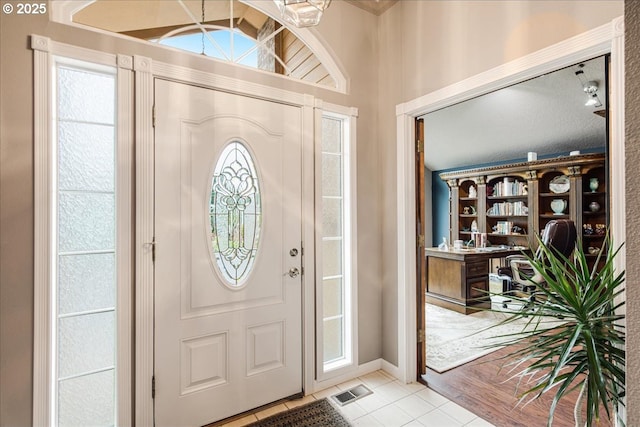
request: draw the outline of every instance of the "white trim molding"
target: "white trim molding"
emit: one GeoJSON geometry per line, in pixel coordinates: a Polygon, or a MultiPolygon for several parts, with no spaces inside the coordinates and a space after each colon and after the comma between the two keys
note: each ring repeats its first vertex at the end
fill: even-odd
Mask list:
{"type": "Polygon", "coordinates": [[[34,51],[34,225],[34,329],[33,404],[33,425],[37,427],[45,427],[49,425],[51,406],[51,389],[50,385],[52,380],[51,363],[50,305],[51,295],[50,285],[51,281],[51,240],[52,220],[50,215],[51,209],[51,185],[53,180],[51,176],[51,146],[50,142],[51,92],[49,39],[38,36],[31,36],[31,47],[34,51]]]}
{"type": "Polygon", "coordinates": [[[52,124],[54,119],[52,107],[54,100],[53,68],[59,63],[106,70],[116,75],[117,92],[116,155],[119,166],[115,168],[116,178],[116,290],[117,297],[116,314],[116,424],[123,426],[132,424],[132,300],[132,276],[133,260],[131,252],[132,243],[133,139],[132,131],[133,83],[130,67],[131,57],[124,55],[113,55],[56,42],[42,36],[31,35],[31,47],[34,52],[34,289],[34,333],[33,426],[48,426],[52,423],[55,410],[52,391],[56,380],[54,369],[55,347],[53,338],[55,297],[55,268],[53,260],[56,253],[53,235],[57,232],[54,209],[56,186],[56,153],[54,146],[57,140],[52,124]]]}
{"type": "Polygon", "coordinates": [[[342,194],[343,206],[342,214],[343,238],[343,284],[347,286],[344,297],[344,358],[328,368],[324,362],[324,343],[323,294],[323,272],[321,268],[316,270],[315,281],[315,310],[317,314],[315,321],[316,334],[315,359],[316,380],[320,383],[332,378],[353,375],[358,368],[358,285],[357,270],[358,266],[357,249],[357,164],[356,160],[357,144],[357,126],[358,108],[348,107],[316,100],[315,105],[315,169],[318,173],[315,182],[315,236],[317,244],[314,263],[319,266],[323,266],[322,239],[322,180],[320,175],[322,168],[322,122],[324,117],[330,117],[341,121],[344,146],[342,150],[343,180],[342,194]]]}
{"type": "Polygon", "coordinates": [[[152,119],[153,115],[154,89],[151,58],[134,56],[135,87],[135,121],[136,149],[135,157],[136,171],[136,215],[135,222],[136,226],[135,249],[136,262],[135,269],[136,306],[135,359],[135,426],[154,426],[152,387],[152,380],[154,372],[154,315],[154,274],[153,255],[155,242],[154,231],[154,135],[152,119]]]}
{"type": "Polygon", "coordinates": [[[199,84],[211,88],[223,89],[230,92],[258,97],[296,106],[304,106],[306,101],[305,99],[306,95],[275,88],[230,77],[210,73],[172,64],[160,62],[153,62],[153,75],[156,77],[179,81],[189,84],[199,84]]]}
{"type": "MultiPolygon", "coordinates": [[[[417,380],[416,353],[417,341],[416,308],[415,304],[416,284],[415,232],[415,206],[414,121],[416,117],[483,94],[521,82],[525,80],[605,54],[611,54],[610,92],[610,142],[611,200],[616,201],[612,204],[611,226],[615,242],[623,242],[625,234],[624,141],[624,45],[623,16],[609,23],[546,48],[397,106],[397,177],[398,277],[398,342],[399,378],[407,383],[417,380]]],[[[624,270],[624,253],[618,259],[618,271],[624,270]]]]}
{"type": "Polygon", "coordinates": [[[303,99],[302,120],[303,143],[302,150],[302,188],[303,200],[302,213],[303,217],[302,228],[303,250],[302,254],[303,268],[303,338],[303,389],[305,394],[312,393],[316,371],[314,367],[315,358],[316,333],[314,320],[316,315],[315,308],[315,234],[314,219],[315,195],[314,191],[315,175],[314,152],[314,124],[315,118],[314,109],[315,97],[306,94],[303,99]]]}
{"type": "Polygon", "coordinates": [[[117,155],[116,206],[117,228],[116,232],[117,240],[117,279],[118,287],[116,308],[117,314],[117,344],[116,359],[117,373],[116,386],[118,391],[116,398],[117,411],[116,426],[129,426],[133,424],[133,392],[132,388],[133,368],[133,347],[132,343],[133,329],[133,303],[134,299],[132,278],[134,269],[133,247],[132,243],[134,238],[133,221],[134,155],[133,114],[134,100],[133,87],[132,56],[117,55],[117,98],[119,107],[117,117],[117,155]]]}
{"type": "Polygon", "coordinates": [[[397,247],[398,289],[398,362],[399,374],[398,379],[406,383],[414,382],[416,378],[416,356],[415,349],[417,345],[416,338],[417,332],[415,292],[416,286],[416,262],[415,247],[416,243],[415,226],[415,150],[414,146],[415,142],[414,116],[406,114],[397,114],[397,169],[398,173],[397,192],[398,215],[397,220],[398,243],[397,247]]]}
{"type": "MultiPolygon", "coordinates": [[[[611,43],[611,57],[610,80],[608,97],[609,101],[610,139],[610,164],[611,176],[610,216],[614,245],[620,245],[625,241],[626,231],[626,219],[625,166],[625,72],[624,19],[621,17],[613,21],[612,25],[613,35],[611,43]]],[[[617,271],[626,271],[626,246],[622,246],[619,254],[615,259],[615,267],[617,271]]]]}
{"type": "Polygon", "coordinates": [[[360,365],[355,366],[353,370],[324,380],[314,382],[313,387],[310,393],[314,393],[343,383],[352,379],[366,375],[379,370],[383,370],[393,376],[393,371],[386,370],[389,365],[387,362],[382,359],[376,359],[360,365]]]}

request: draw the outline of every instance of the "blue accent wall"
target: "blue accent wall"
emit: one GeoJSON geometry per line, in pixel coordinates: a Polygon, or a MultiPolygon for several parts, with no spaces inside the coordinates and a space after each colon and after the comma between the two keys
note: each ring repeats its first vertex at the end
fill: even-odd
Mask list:
{"type": "Polygon", "coordinates": [[[432,246],[436,247],[442,242],[442,238],[446,236],[449,240],[449,188],[445,181],[440,178],[439,174],[445,171],[444,170],[432,172],[432,237],[433,239],[432,246]]]}
{"type": "MultiPolygon", "coordinates": [[[[518,158],[505,161],[479,164],[473,164],[456,168],[444,169],[432,172],[432,186],[431,190],[432,202],[432,244],[435,248],[441,243],[443,237],[449,238],[449,188],[445,181],[442,180],[439,175],[441,173],[467,169],[495,166],[527,161],[526,157],[524,158],[518,158]]],[[[605,151],[603,146],[601,149],[580,150],[582,154],[595,153],[601,153],[605,151]]],[[[551,158],[568,155],[568,153],[558,153],[539,157],[539,159],[551,158]]]]}

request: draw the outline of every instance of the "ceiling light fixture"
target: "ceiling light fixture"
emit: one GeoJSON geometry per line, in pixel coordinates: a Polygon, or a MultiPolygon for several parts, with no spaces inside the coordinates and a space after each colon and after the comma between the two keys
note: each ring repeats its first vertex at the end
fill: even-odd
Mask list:
{"type": "Polygon", "coordinates": [[[329,7],[331,0],[274,0],[283,17],[284,21],[288,22],[298,27],[308,27],[318,25],[324,11],[329,7]]]}
{"type": "MultiPolygon", "coordinates": [[[[201,25],[204,26],[205,24],[205,5],[204,0],[202,0],[201,3],[201,25]]],[[[201,55],[206,55],[205,52],[205,31],[203,30],[201,35],[201,39],[202,45],[201,55]]]]}
{"type": "Polygon", "coordinates": [[[585,106],[601,107],[602,105],[597,95],[598,83],[594,81],[588,81],[583,87],[584,92],[587,93],[588,97],[587,102],[586,100],[585,106]]]}
{"type": "Polygon", "coordinates": [[[596,94],[592,94],[590,98],[589,97],[584,106],[588,106],[601,107],[602,105],[599,99],[596,94]]]}
{"type": "Polygon", "coordinates": [[[585,64],[579,64],[580,69],[576,70],[575,74],[578,78],[582,84],[583,90],[587,95],[587,100],[584,106],[592,106],[596,108],[603,106],[597,95],[598,86],[598,82],[592,80],[590,81],[585,81],[584,72],[582,68],[585,64]]]}

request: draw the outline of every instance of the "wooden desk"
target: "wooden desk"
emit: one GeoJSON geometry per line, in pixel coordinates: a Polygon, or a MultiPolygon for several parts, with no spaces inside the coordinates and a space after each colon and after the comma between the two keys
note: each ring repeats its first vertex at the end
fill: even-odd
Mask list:
{"type": "Polygon", "coordinates": [[[501,258],[511,255],[523,253],[520,249],[478,249],[441,251],[436,248],[425,248],[427,260],[427,283],[426,302],[465,314],[470,314],[480,308],[490,308],[490,299],[487,293],[489,289],[489,260],[493,258],[501,258]]]}

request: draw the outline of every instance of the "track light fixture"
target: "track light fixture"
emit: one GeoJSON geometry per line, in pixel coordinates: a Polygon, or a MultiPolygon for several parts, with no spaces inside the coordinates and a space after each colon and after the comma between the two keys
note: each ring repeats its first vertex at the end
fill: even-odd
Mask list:
{"type": "Polygon", "coordinates": [[[588,81],[585,81],[584,71],[582,69],[584,66],[584,64],[579,64],[579,69],[574,73],[578,78],[582,84],[583,90],[587,95],[587,100],[584,106],[591,106],[595,108],[603,106],[599,99],[597,93],[599,87],[598,82],[592,80],[588,81]]]}
{"type": "Polygon", "coordinates": [[[584,92],[587,93],[588,97],[587,102],[586,100],[585,106],[601,107],[602,105],[597,95],[598,83],[594,81],[588,81],[583,87],[584,92]]]}

